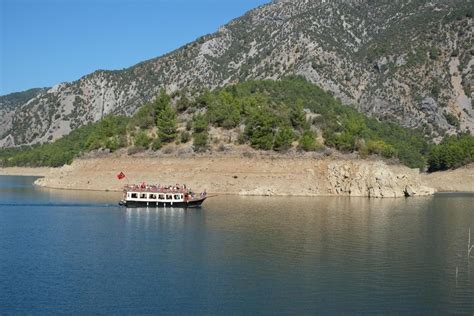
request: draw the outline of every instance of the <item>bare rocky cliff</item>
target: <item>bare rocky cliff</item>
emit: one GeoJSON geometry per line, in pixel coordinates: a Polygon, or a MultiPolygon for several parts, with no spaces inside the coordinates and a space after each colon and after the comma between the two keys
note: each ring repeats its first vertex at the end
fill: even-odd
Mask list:
{"type": "Polygon", "coordinates": [[[327,179],[329,183],[329,192],[336,195],[369,197],[374,198],[420,196],[431,195],[435,193],[435,189],[426,186],[422,184],[419,171],[417,170],[400,167],[391,167],[382,162],[344,161],[340,161],[329,164],[327,171],[327,179]]]}
{"type": "Polygon", "coordinates": [[[469,130],[474,131],[474,111],[472,107],[473,87],[472,69],[474,64],[472,2],[467,0],[448,0],[432,1],[422,0],[388,1],[351,0],[345,1],[293,0],[273,2],[257,8],[221,27],[218,32],[203,37],[167,55],[141,63],[127,69],[116,71],[97,71],[74,82],[61,84],[49,89],[37,89],[19,94],[0,97],[0,146],[6,147],[52,141],[87,123],[96,121],[110,113],[131,115],[144,103],[153,99],[162,87],[168,90],[212,88],[250,79],[278,78],[294,74],[302,75],[368,115],[400,123],[407,127],[420,127],[434,139],[445,134],[469,130]]]}

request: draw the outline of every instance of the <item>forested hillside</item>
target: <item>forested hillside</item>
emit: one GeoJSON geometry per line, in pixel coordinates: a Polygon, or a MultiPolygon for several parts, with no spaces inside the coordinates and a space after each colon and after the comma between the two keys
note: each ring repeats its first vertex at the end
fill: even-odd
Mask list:
{"type": "Polygon", "coordinates": [[[456,167],[473,161],[474,153],[473,137],[466,134],[459,137],[449,137],[441,145],[435,146],[420,130],[404,128],[395,123],[383,122],[365,115],[350,107],[344,106],[341,101],[301,77],[289,77],[279,81],[250,81],[213,90],[193,91],[181,90],[169,95],[163,90],[153,102],[144,104],[132,118],[110,115],[96,123],[89,124],[52,143],[20,149],[5,149],[0,151],[3,166],[60,166],[71,162],[73,158],[94,150],[105,149],[112,152],[125,147],[129,155],[140,152],[166,150],[166,145],[172,143],[182,147],[191,146],[193,152],[220,150],[227,145],[231,146],[248,145],[257,150],[270,150],[284,153],[290,150],[303,152],[322,151],[332,148],[342,152],[351,153],[356,152],[362,157],[377,155],[386,159],[395,159],[411,167],[425,168],[427,161],[432,171],[456,167]],[[446,148],[457,148],[454,156],[445,155],[446,148]]]}

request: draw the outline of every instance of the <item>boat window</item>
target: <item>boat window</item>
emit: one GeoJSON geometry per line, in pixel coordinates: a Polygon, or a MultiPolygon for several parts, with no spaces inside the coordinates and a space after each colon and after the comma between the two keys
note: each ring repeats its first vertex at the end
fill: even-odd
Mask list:
{"type": "Polygon", "coordinates": [[[156,199],[156,194],[150,194],[149,197],[149,199],[156,199]]]}
{"type": "Polygon", "coordinates": [[[172,195],[166,195],[166,199],[168,200],[172,200],[172,195]]]}
{"type": "Polygon", "coordinates": [[[137,193],[132,193],[131,196],[131,198],[137,198],[137,196],[138,198],[137,193]]]}
{"type": "Polygon", "coordinates": [[[165,198],[166,197],[162,194],[160,194],[159,197],[160,200],[164,200],[165,198]]]}
{"type": "Polygon", "coordinates": [[[174,199],[177,200],[181,199],[180,198],[180,195],[174,195],[174,199]]]}
{"type": "Polygon", "coordinates": [[[146,199],[146,195],[147,194],[144,193],[140,194],[140,199],[146,199]]]}

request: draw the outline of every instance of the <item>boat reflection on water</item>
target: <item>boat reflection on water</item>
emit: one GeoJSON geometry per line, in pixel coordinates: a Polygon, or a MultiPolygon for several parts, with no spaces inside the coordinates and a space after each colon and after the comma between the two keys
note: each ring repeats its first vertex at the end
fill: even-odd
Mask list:
{"type": "Polygon", "coordinates": [[[159,215],[164,218],[184,218],[188,210],[184,208],[176,208],[170,207],[168,208],[164,207],[160,208],[156,207],[148,208],[139,208],[134,207],[130,208],[124,208],[128,219],[133,217],[138,219],[143,218],[149,218],[151,214],[155,217],[153,214],[159,215]]]}
{"type": "Polygon", "coordinates": [[[196,209],[191,209],[171,207],[164,207],[134,208],[121,208],[125,212],[127,228],[131,231],[136,231],[137,228],[145,232],[149,230],[150,232],[157,229],[163,230],[164,229],[169,230],[170,235],[175,235],[177,231],[185,230],[185,226],[200,227],[200,229],[204,229],[205,223],[205,212],[202,208],[196,209]]]}

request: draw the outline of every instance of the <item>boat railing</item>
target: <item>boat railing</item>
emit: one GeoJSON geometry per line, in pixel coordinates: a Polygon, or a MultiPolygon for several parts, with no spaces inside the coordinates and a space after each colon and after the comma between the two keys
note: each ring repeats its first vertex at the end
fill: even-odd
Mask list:
{"type": "Polygon", "coordinates": [[[125,185],[123,188],[123,192],[137,192],[164,193],[181,193],[186,194],[191,193],[189,192],[191,191],[186,188],[180,187],[164,187],[153,185],[125,185]]]}

